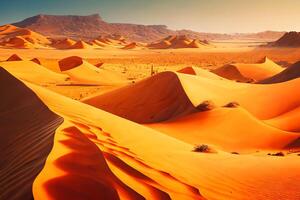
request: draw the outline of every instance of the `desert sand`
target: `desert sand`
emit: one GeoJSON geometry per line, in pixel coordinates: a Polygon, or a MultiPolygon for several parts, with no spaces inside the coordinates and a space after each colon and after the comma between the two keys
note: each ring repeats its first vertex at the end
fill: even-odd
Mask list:
{"type": "MultiPolygon", "coordinates": [[[[0,187],[4,189],[0,194],[0,199],[88,199],[179,199],[237,200],[270,199],[294,200],[300,198],[300,161],[299,157],[300,147],[300,108],[299,49],[261,47],[256,43],[201,41],[183,35],[173,36],[151,43],[132,42],[119,35],[102,36],[89,41],[75,40],[69,38],[49,39],[21,30],[22,34],[16,36],[26,40],[29,46],[22,47],[3,45],[0,49],[0,90],[1,94],[0,119],[0,144],[2,161],[0,187]],[[29,35],[35,39],[30,42],[26,39],[29,35]]],[[[16,26],[2,26],[0,31],[4,37],[20,30],[16,26]]]]}

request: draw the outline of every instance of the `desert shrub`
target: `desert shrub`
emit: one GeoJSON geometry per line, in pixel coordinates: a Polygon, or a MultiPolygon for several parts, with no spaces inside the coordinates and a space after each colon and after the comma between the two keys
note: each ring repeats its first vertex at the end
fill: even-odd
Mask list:
{"type": "Polygon", "coordinates": [[[200,145],[198,145],[194,147],[193,151],[196,152],[210,152],[210,147],[208,145],[202,144],[200,145]]]}
{"type": "Polygon", "coordinates": [[[214,103],[211,101],[203,101],[202,103],[197,106],[197,110],[202,111],[208,111],[214,109],[215,107],[214,103]]]}
{"type": "Polygon", "coordinates": [[[235,102],[231,102],[227,104],[223,107],[231,108],[235,108],[239,106],[239,103],[235,102]]]}

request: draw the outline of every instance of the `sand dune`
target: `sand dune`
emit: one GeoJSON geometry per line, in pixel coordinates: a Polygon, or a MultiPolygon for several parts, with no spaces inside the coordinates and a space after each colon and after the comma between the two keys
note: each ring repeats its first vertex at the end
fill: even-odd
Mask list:
{"type": "Polygon", "coordinates": [[[52,45],[54,48],[61,49],[68,49],[72,47],[76,42],[74,40],[67,38],[66,38],[62,40],[53,41],[52,45]]]}
{"type": "Polygon", "coordinates": [[[197,110],[192,104],[186,95],[178,79],[174,73],[170,72],[164,72],[132,85],[127,86],[99,96],[97,95],[83,100],[83,102],[89,104],[130,120],[140,123],[150,123],[167,120],[176,117],[196,112],[197,110]]]}
{"type": "Polygon", "coordinates": [[[279,73],[273,76],[259,82],[257,83],[265,84],[269,84],[283,82],[298,78],[300,77],[300,62],[297,62],[295,63],[286,69],[279,73]]]}
{"type": "MultiPolygon", "coordinates": [[[[274,128],[265,124],[249,114],[243,109],[239,107],[235,108],[216,108],[212,110],[193,114],[170,121],[147,125],[150,127],[187,142],[191,144],[211,144],[218,147],[221,149],[229,151],[253,151],[267,149],[271,150],[288,149],[288,146],[299,138],[299,134],[287,132],[274,128]],[[235,126],[238,121],[239,126],[235,126]]],[[[299,146],[295,147],[298,151],[300,148],[300,142],[299,146]]]]}
{"type": "Polygon", "coordinates": [[[147,47],[155,49],[166,49],[170,47],[171,45],[171,43],[170,42],[166,40],[163,40],[158,42],[152,43],[147,45],[147,47]]]}
{"type": "Polygon", "coordinates": [[[63,59],[59,61],[59,66],[61,71],[66,74],[70,76],[71,80],[74,84],[93,85],[113,85],[124,84],[128,81],[124,78],[120,75],[112,71],[101,69],[103,68],[98,68],[95,66],[85,61],[81,58],[76,56],[72,56],[63,59]]]}
{"type": "Polygon", "coordinates": [[[2,68],[0,68],[0,90],[1,94],[0,119],[0,157],[1,155],[0,186],[1,190],[0,199],[10,199],[14,200],[21,199],[33,199],[32,190],[32,185],[36,177],[42,169],[48,155],[52,148],[55,129],[62,123],[63,119],[50,111],[38,97],[28,88],[22,83],[2,68]]]}
{"type": "Polygon", "coordinates": [[[141,48],[141,46],[135,42],[131,42],[133,43],[128,44],[121,49],[136,49],[141,48]]]}
{"type": "Polygon", "coordinates": [[[0,28],[0,39],[1,45],[16,48],[42,48],[50,44],[51,42],[44,36],[40,34],[25,28],[21,28],[11,25],[5,25],[0,28]]]}
{"type": "Polygon", "coordinates": [[[81,41],[78,41],[68,48],[71,49],[87,49],[92,48],[92,46],[83,41],[79,40],[81,41]]]}
{"type": "Polygon", "coordinates": [[[29,60],[36,63],[37,64],[41,65],[41,61],[37,58],[32,58],[34,59],[29,60]]]}
{"type": "Polygon", "coordinates": [[[265,121],[266,123],[278,128],[282,130],[296,132],[300,132],[300,126],[299,122],[300,118],[300,107],[296,107],[296,108],[283,114],[271,119],[265,121]]]}
{"type": "Polygon", "coordinates": [[[268,78],[284,70],[284,69],[266,57],[259,63],[257,64],[234,64],[226,65],[213,71],[213,72],[222,77],[240,82],[249,82],[260,81],[264,79],[268,78]]]}
{"type": "Polygon", "coordinates": [[[4,68],[4,69],[13,74],[18,78],[32,83],[39,84],[47,84],[51,83],[58,84],[64,84],[68,83],[68,76],[63,74],[59,74],[52,71],[32,61],[11,61],[9,62],[0,62],[0,66],[4,68]]]}
{"type": "Polygon", "coordinates": [[[23,59],[19,56],[16,54],[14,54],[10,56],[6,61],[22,61],[23,59]]]}

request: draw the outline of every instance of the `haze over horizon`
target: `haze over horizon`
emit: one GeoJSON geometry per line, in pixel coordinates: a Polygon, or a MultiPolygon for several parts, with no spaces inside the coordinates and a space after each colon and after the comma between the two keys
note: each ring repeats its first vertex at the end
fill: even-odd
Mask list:
{"type": "Polygon", "coordinates": [[[204,1],[206,0],[190,0],[186,1],[182,0],[154,0],[150,1],[144,0],[117,0],[113,1],[97,0],[57,0],[47,1],[29,0],[25,2],[20,0],[9,1],[5,0],[0,2],[1,11],[0,14],[0,24],[5,24],[17,22],[29,17],[39,14],[64,15],[87,15],[99,13],[103,20],[110,22],[127,23],[151,25],[166,25],[171,29],[177,30],[182,29],[188,29],[201,32],[228,33],[238,33],[259,32],[268,30],[279,31],[300,31],[300,24],[296,22],[300,15],[298,9],[300,5],[300,1],[294,0],[288,0],[284,1],[276,0],[256,0],[250,1],[228,0],[224,1],[218,0],[204,1]]]}

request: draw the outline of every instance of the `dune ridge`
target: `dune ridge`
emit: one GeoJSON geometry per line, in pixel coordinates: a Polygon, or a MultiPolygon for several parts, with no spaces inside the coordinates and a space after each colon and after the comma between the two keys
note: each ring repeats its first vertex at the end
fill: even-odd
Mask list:
{"type": "Polygon", "coordinates": [[[300,61],[298,61],[286,69],[279,73],[273,76],[263,80],[262,80],[257,83],[263,84],[267,84],[278,83],[287,81],[298,78],[300,77],[300,61]]]}
{"type": "Polygon", "coordinates": [[[95,66],[85,61],[80,57],[76,56],[72,56],[63,59],[59,61],[59,67],[62,73],[67,74],[70,78],[73,83],[73,84],[92,85],[116,85],[120,84],[120,85],[128,83],[127,82],[127,80],[120,75],[112,71],[106,70],[103,69],[95,66]]]}
{"type": "Polygon", "coordinates": [[[25,85],[2,68],[0,68],[0,90],[1,94],[0,119],[0,157],[1,155],[0,186],[1,190],[0,199],[33,199],[32,190],[32,185],[36,177],[42,169],[48,155],[52,149],[54,133],[57,127],[62,123],[63,119],[49,110],[43,102],[29,89],[25,85]]]}
{"type": "Polygon", "coordinates": [[[222,77],[240,82],[256,82],[270,77],[283,71],[283,68],[278,65],[268,58],[266,57],[256,64],[245,64],[239,63],[226,65],[222,67],[221,67],[211,71],[222,77]]]}

